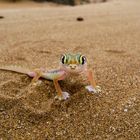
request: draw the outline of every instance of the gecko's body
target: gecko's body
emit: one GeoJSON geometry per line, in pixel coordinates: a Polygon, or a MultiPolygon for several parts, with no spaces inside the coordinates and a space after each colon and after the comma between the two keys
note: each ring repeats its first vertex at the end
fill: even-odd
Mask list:
{"type": "Polygon", "coordinates": [[[92,71],[87,68],[87,62],[86,57],[80,54],[64,54],[61,56],[60,63],[60,68],[52,70],[46,71],[48,70],[42,69],[37,69],[33,71],[29,71],[31,70],[20,68],[22,67],[10,66],[0,67],[0,70],[14,71],[15,72],[25,74],[31,77],[33,77],[32,83],[38,82],[36,81],[41,77],[48,80],[52,80],[54,83],[57,93],[57,94],[56,98],[60,100],[69,98],[69,94],[66,92],[62,92],[62,91],[59,85],[58,81],[63,80],[68,77],[75,76],[75,77],[79,75],[85,75],[87,78],[90,84],[89,86],[86,86],[86,89],[91,92],[99,92],[101,91],[99,86],[96,86],[95,80],[94,80],[92,71]]]}

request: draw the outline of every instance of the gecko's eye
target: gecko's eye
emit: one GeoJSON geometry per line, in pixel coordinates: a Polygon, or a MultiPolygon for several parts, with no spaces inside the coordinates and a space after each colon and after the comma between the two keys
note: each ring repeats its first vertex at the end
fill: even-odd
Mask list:
{"type": "Polygon", "coordinates": [[[66,62],[66,55],[62,55],[61,57],[61,61],[64,65],[66,62]]]}
{"type": "Polygon", "coordinates": [[[86,62],[86,57],[82,55],[81,57],[80,55],[80,64],[84,65],[86,62]]]}

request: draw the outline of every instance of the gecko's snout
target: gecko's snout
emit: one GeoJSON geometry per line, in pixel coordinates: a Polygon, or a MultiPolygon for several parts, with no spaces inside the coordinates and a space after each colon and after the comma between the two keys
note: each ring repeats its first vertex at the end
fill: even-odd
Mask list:
{"type": "Polygon", "coordinates": [[[69,67],[73,70],[74,70],[78,67],[75,65],[70,65],[69,67]]]}

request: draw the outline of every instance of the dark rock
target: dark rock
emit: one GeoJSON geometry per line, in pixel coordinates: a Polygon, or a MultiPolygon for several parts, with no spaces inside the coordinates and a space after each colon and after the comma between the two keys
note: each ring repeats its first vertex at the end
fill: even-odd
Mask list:
{"type": "Polygon", "coordinates": [[[84,21],[84,18],[82,17],[77,17],[77,21],[84,21]]]}
{"type": "Polygon", "coordinates": [[[0,19],[3,19],[5,17],[1,16],[0,15],[0,19]]]}

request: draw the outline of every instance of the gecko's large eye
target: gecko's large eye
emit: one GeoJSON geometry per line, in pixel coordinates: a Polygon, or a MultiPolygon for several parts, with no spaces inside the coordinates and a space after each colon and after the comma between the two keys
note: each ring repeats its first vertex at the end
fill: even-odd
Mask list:
{"type": "Polygon", "coordinates": [[[64,65],[66,62],[66,55],[62,55],[61,57],[61,61],[64,65]]]}
{"type": "Polygon", "coordinates": [[[80,57],[80,64],[84,65],[86,62],[86,57],[82,55],[80,57]]]}

